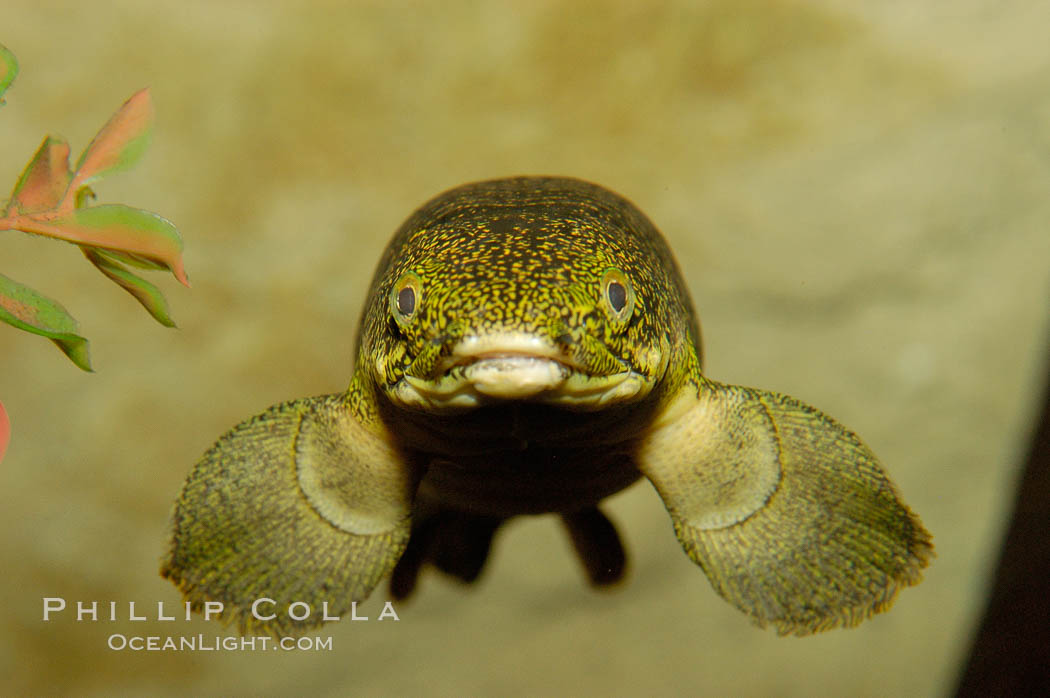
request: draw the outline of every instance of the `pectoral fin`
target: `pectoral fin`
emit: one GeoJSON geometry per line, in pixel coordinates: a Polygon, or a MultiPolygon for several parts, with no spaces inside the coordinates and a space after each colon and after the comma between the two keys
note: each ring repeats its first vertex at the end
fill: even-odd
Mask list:
{"type": "Polygon", "coordinates": [[[814,408],[782,394],[705,381],[699,389],[688,385],[659,421],[637,454],[638,466],[658,490],[671,516],[679,540],[689,557],[703,568],[717,592],[753,618],[760,626],[773,623],[781,634],[803,635],[840,626],[851,626],[889,607],[900,588],[917,583],[933,552],[930,535],[897,494],[873,453],[855,434],[814,408]]]}
{"type": "Polygon", "coordinates": [[[375,432],[364,427],[347,407],[342,396],[327,396],[282,403],[238,425],[224,436],[196,463],[174,508],[172,545],[160,572],[178,586],[197,611],[208,601],[223,602],[222,619],[236,623],[242,633],[260,631],[281,635],[302,632],[323,622],[324,602],[331,617],[350,610],[352,601],[364,599],[399,559],[409,538],[411,505],[418,479],[398,452],[375,432]],[[309,606],[310,616],[298,621],[289,616],[289,605],[298,602],[291,615],[302,616],[309,606]],[[253,614],[253,603],[263,600],[253,614]]]}

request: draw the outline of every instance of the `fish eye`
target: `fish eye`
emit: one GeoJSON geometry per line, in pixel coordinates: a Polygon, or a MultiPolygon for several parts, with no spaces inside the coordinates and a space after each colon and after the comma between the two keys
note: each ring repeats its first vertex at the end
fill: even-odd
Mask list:
{"type": "Polygon", "coordinates": [[[419,277],[413,272],[407,272],[393,286],[389,299],[390,311],[397,324],[403,327],[413,318],[419,307],[421,295],[421,283],[419,277]]]}
{"type": "Polygon", "coordinates": [[[632,286],[623,272],[615,268],[609,268],[603,275],[602,283],[603,299],[611,318],[617,322],[624,322],[630,318],[633,311],[635,296],[632,286]]]}
{"type": "Polygon", "coordinates": [[[626,288],[618,281],[614,280],[609,283],[607,289],[608,299],[613,310],[618,313],[622,312],[627,303],[627,293],[626,288]]]}
{"type": "Polygon", "coordinates": [[[398,293],[396,303],[398,311],[401,315],[409,316],[413,314],[415,307],[415,290],[410,286],[404,286],[398,293]]]}

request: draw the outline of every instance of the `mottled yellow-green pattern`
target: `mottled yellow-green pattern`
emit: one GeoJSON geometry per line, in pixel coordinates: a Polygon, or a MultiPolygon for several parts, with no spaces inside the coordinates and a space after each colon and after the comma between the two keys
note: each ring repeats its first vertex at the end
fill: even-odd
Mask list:
{"type": "Polygon", "coordinates": [[[175,509],[172,547],[161,573],[176,582],[197,610],[214,598],[240,629],[285,634],[317,626],[325,617],[292,620],[295,603],[344,613],[390,572],[393,596],[410,595],[426,563],[468,582],[480,575],[499,525],[516,514],[560,513],[593,585],[608,585],[622,578],[626,559],[614,526],[596,506],[643,475],[659,490],[685,552],[705,571],[717,592],[761,624],[799,635],[857,622],[888,607],[899,588],[917,582],[932,553],[930,536],[898,496],[872,453],[853,433],[812,407],[776,393],[715,383],[702,376],[698,324],[674,258],[656,229],[630,202],[598,186],[574,179],[523,177],[475,183],[452,190],[424,205],[396,233],[378,265],[361,324],[356,371],[346,396],[310,398],[279,405],[235,428],[213,447],[192,472],[175,509]],[[251,609],[260,597],[283,613],[263,620],[251,609]],[[462,398],[450,406],[437,390],[462,398]]]}
{"type": "Polygon", "coordinates": [[[698,396],[690,392],[680,397],[689,411],[674,423],[654,430],[639,452],[639,463],[666,502],[679,540],[690,558],[703,568],[718,593],[752,617],[759,626],[774,625],[780,634],[804,635],[841,626],[852,626],[889,607],[900,588],[917,583],[933,553],[931,536],[900,498],[872,452],[859,438],[827,415],[791,397],[772,392],[719,384],[703,379],[698,396]]]}
{"type": "Polygon", "coordinates": [[[358,366],[372,367],[376,357],[384,357],[385,375],[375,377],[382,388],[398,382],[406,371],[430,379],[438,347],[446,350],[466,334],[482,334],[489,330],[512,331],[541,335],[559,344],[592,375],[605,375],[626,366],[650,379],[665,368],[654,350],[669,345],[672,366],[682,374],[699,358],[699,330],[693,308],[670,250],[649,220],[626,200],[604,188],[576,179],[531,177],[489,181],[462,186],[438,196],[409,218],[390,242],[379,264],[361,320],[358,366]],[[612,321],[602,309],[602,281],[609,270],[622,270],[631,282],[635,294],[634,311],[628,323],[612,321]],[[421,310],[401,332],[392,332],[390,315],[386,310],[389,293],[407,273],[420,279],[421,310]]]}
{"type": "MultiPolygon", "coordinates": [[[[349,614],[352,601],[363,599],[400,556],[409,538],[408,502],[413,484],[399,481],[387,446],[348,423],[344,400],[339,395],[284,402],[244,422],[222,437],[194,468],[176,505],[173,523],[176,536],[161,573],[177,583],[196,612],[209,600],[222,600],[221,612],[211,615],[236,624],[241,633],[267,632],[281,635],[303,631],[320,624],[325,613],[333,617],[349,614]],[[332,506],[308,498],[301,472],[313,466],[319,458],[322,476],[335,477],[325,466],[338,465],[342,474],[357,476],[340,490],[348,497],[358,496],[382,502],[404,503],[403,511],[390,514],[396,524],[355,535],[333,524],[332,506]],[[296,602],[311,603],[311,614],[300,622],[289,616],[289,607],[296,602]],[[386,473],[395,480],[368,477],[367,467],[386,464],[386,473]],[[356,468],[352,452],[369,460],[365,468],[356,468]],[[266,600],[253,615],[251,605],[261,598],[266,600]],[[269,622],[259,619],[274,616],[269,622]]],[[[360,514],[368,514],[368,502],[348,502],[360,514]]]]}

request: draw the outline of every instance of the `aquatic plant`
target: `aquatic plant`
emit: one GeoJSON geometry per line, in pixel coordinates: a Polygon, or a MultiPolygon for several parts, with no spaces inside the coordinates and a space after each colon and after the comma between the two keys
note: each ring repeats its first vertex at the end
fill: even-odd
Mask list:
{"type": "MultiPolygon", "coordinates": [[[[165,297],[155,285],[128,269],[167,270],[188,287],[182,256],[182,240],[174,224],[157,214],[121,204],[93,204],[96,195],[91,186],[107,176],[131,168],[147,150],[154,114],[149,88],[140,90],[127,100],[90,142],[71,169],[69,162],[70,145],[61,137],[47,136],[18,179],[8,200],[0,205],[0,232],[12,230],[74,243],[97,269],[136,298],[157,321],[166,326],[174,326],[165,297]]],[[[77,367],[91,372],[88,340],[79,333],[77,322],[60,303],[0,273],[0,320],[16,328],[51,339],[77,367]]],[[[13,54],[0,44],[0,102],[18,73],[18,64],[13,54]]],[[[7,445],[10,431],[7,415],[0,404],[0,459],[7,445]]]]}

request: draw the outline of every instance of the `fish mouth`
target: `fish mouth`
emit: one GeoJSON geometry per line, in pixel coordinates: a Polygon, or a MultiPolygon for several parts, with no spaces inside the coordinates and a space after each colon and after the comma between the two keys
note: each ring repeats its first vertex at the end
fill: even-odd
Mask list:
{"type": "Polygon", "coordinates": [[[438,360],[431,377],[423,378],[407,374],[393,386],[392,396],[404,405],[431,410],[460,410],[509,401],[528,401],[560,405],[581,409],[598,409],[615,402],[627,400],[648,392],[648,381],[625,364],[620,371],[605,375],[593,375],[560,348],[537,336],[514,333],[501,333],[491,335],[466,337],[455,344],[449,353],[438,360]]]}

